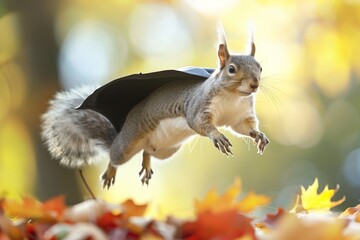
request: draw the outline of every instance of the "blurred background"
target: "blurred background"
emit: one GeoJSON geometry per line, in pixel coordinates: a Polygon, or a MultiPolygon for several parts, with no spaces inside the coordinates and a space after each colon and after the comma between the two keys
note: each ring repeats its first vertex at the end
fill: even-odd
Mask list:
{"type": "Polygon", "coordinates": [[[335,198],[345,195],[347,200],[341,208],[358,205],[360,195],[360,10],[360,0],[307,0],[303,1],[267,0],[250,1],[240,0],[139,0],[135,1],[117,0],[100,1],[96,0],[36,0],[32,1],[2,0],[0,4],[0,193],[16,198],[25,195],[33,195],[42,200],[61,194],[65,194],[69,205],[89,197],[75,171],[63,168],[50,158],[39,137],[40,115],[46,111],[48,102],[56,91],[73,88],[85,84],[103,84],[111,80],[128,74],[178,68],[191,65],[196,66],[216,67],[216,27],[221,21],[227,34],[229,48],[235,52],[246,53],[249,29],[254,29],[257,51],[255,56],[263,68],[262,90],[257,93],[257,109],[262,131],[266,133],[271,142],[263,156],[258,155],[252,143],[245,139],[233,137],[230,132],[224,131],[233,144],[234,157],[225,157],[214,147],[209,139],[198,137],[189,142],[171,159],[164,161],[153,160],[154,176],[149,186],[142,186],[138,174],[141,163],[140,154],[119,168],[115,186],[108,190],[102,190],[99,180],[99,174],[105,170],[107,162],[85,169],[85,175],[96,195],[114,203],[130,198],[139,203],[150,203],[149,215],[163,217],[169,214],[182,217],[192,216],[193,198],[201,198],[213,185],[222,192],[233,183],[236,176],[241,178],[244,192],[253,191],[271,196],[274,202],[265,211],[277,206],[290,207],[301,185],[309,186],[318,176],[321,189],[327,184],[334,189],[338,183],[341,187],[335,198]]]}

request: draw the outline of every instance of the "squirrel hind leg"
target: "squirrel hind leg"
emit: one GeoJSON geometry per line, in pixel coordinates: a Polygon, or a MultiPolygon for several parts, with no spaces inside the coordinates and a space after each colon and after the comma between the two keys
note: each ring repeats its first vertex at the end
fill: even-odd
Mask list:
{"type": "Polygon", "coordinates": [[[151,156],[155,156],[157,158],[161,159],[165,159],[171,156],[176,152],[178,151],[180,147],[175,147],[171,148],[164,149],[158,150],[156,150],[151,154],[145,150],[143,152],[142,167],[139,173],[140,178],[142,175],[141,181],[143,185],[144,183],[148,185],[151,178],[154,172],[153,171],[151,167],[151,156]]]}
{"type": "Polygon", "coordinates": [[[113,184],[114,186],[116,174],[117,170],[118,169],[109,163],[107,168],[105,172],[101,175],[101,180],[103,184],[103,188],[107,188],[108,190],[113,184]]]}
{"type": "Polygon", "coordinates": [[[151,168],[151,156],[148,152],[144,150],[143,153],[142,166],[142,168],[139,173],[140,178],[142,175],[141,181],[144,186],[144,184],[148,185],[151,178],[154,172],[153,171],[151,168]]]}

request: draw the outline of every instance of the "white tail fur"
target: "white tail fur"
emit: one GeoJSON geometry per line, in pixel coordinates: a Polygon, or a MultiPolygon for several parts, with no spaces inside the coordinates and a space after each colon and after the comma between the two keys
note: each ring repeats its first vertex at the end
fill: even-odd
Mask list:
{"type": "Polygon", "coordinates": [[[85,165],[91,164],[100,160],[108,156],[109,149],[116,135],[116,132],[111,123],[102,115],[92,110],[75,110],[84,100],[88,96],[97,88],[93,87],[82,87],[71,91],[58,93],[50,103],[49,109],[42,117],[42,138],[46,144],[51,154],[54,158],[59,159],[61,164],[73,168],[80,168],[85,165]]]}

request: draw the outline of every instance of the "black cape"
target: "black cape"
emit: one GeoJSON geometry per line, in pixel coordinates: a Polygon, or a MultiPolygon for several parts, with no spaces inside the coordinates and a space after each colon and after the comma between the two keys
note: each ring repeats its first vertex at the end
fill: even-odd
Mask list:
{"type": "Polygon", "coordinates": [[[105,116],[113,125],[118,133],[121,129],[123,124],[130,110],[137,104],[147,97],[151,93],[165,84],[176,81],[191,80],[206,80],[214,71],[214,69],[208,68],[203,68],[187,67],[177,70],[167,70],[143,74],[141,73],[127,76],[116,79],[95,90],[92,94],[88,96],[78,108],[79,109],[91,109],[105,116]]]}

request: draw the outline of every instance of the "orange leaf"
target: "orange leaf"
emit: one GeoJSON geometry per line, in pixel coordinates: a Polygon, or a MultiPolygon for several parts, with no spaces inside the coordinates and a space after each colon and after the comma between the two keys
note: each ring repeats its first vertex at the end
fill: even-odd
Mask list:
{"type": "Polygon", "coordinates": [[[338,185],[336,189],[329,189],[327,184],[324,189],[321,193],[317,193],[319,185],[318,183],[318,179],[316,178],[313,184],[306,189],[302,185],[301,190],[301,195],[297,196],[297,201],[294,207],[291,211],[296,213],[304,211],[328,211],[332,208],[339,205],[345,201],[345,197],[344,197],[337,201],[333,202],[331,200],[339,188],[338,185]]]}
{"type": "Polygon", "coordinates": [[[253,193],[255,192],[250,192],[249,194],[245,196],[242,200],[239,201],[238,206],[238,210],[241,212],[247,213],[253,211],[256,207],[261,206],[263,206],[269,203],[270,199],[270,198],[264,195],[260,195],[253,193]]]}
{"type": "Polygon", "coordinates": [[[137,216],[143,216],[147,208],[147,204],[141,205],[135,204],[134,201],[129,199],[122,203],[123,209],[123,217],[126,219],[130,217],[137,216]]]}
{"type": "Polygon", "coordinates": [[[49,200],[45,201],[42,205],[43,210],[46,212],[47,212],[56,217],[61,217],[65,210],[66,209],[65,200],[64,196],[60,196],[52,198],[49,200]]]}
{"type": "Polygon", "coordinates": [[[49,200],[44,203],[42,203],[31,197],[25,195],[21,202],[14,200],[10,200],[6,199],[3,206],[6,214],[13,217],[22,218],[35,219],[45,221],[53,221],[58,219],[61,215],[65,209],[65,206],[63,197],[56,197],[49,200]]]}
{"type": "Polygon", "coordinates": [[[340,215],[341,217],[354,216],[354,220],[359,223],[360,223],[360,204],[359,204],[355,207],[350,207],[348,208],[340,215]]]}
{"type": "Polygon", "coordinates": [[[239,213],[235,210],[230,210],[216,213],[208,210],[202,212],[198,215],[196,220],[192,222],[187,222],[182,226],[181,233],[181,237],[188,240],[209,239],[234,239],[242,237],[247,237],[251,239],[255,239],[255,233],[254,229],[251,224],[251,219],[239,213]]]}
{"type": "Polygon", "coordinates": [[[270,200],[267,196],[263,195],[258,195],[252,192],[245,196],[242,200],[238,201],[237,199],[241,192],[241,182],[239,178],[237,178],[232,186],[222,195],[218,195],[215,189],[210,190],[207,194],[203,200],[199,201],[200,200],[195,201],[195,207],[197,214],[204,211],[209,210],[216,212],[221,212],[230,210],[235,209],[240,212],[247,213],[253,211],[257,206],[268,204],[270,200]]]}
{"type": "Polygon", "coordinates": [[[23,197],[22,202],[19,202],[15,200],[12,200],[6,199],[4,203],[4,209],[6,214],[13,217],[24,218],[35,218],[37,219],[43,217],[43,212],[41,208],[41,203],[30,197],[27,196],[23,197]]]}

